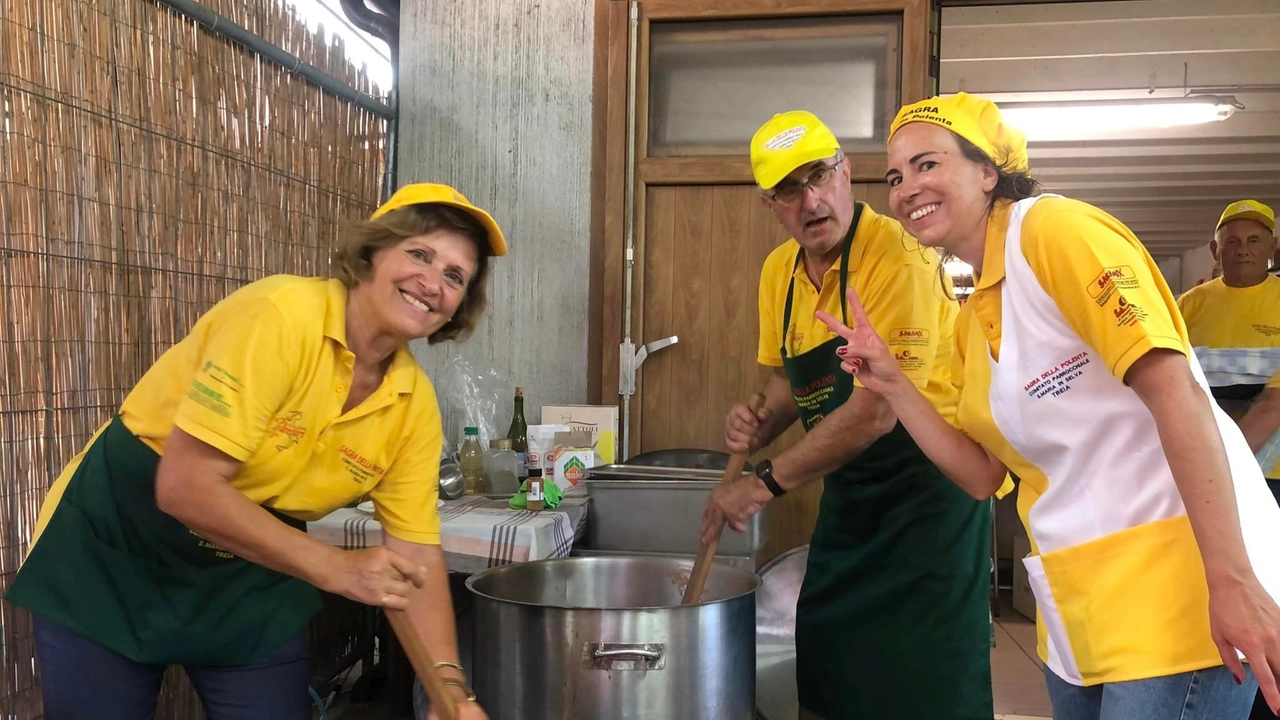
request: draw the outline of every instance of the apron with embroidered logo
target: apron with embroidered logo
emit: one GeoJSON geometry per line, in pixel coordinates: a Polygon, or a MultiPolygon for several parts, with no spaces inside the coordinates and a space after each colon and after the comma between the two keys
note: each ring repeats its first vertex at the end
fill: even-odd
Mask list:
{"type": "MultiPolygon", "coordinates": [[[[899,423],[826,479],[796,612],[797,677],[800,707],[827,720],[901,719],[906,720],[991,720],[993,712],[989,654],[989,512],[987,503],[976,501],[946,478],[922,453],[899,423]]],[[[855,390],[852,377],[841,369],[836,350],[845,342],[838,336],[809,351],[789,357],[784,340],[783,363],[806,432],[848,400],[855,390]]],[[[863,204],[859,203],[848,235],[843,242],[840,270],[841,316],[847,322],[848,261],[863,204]]],[[[794,272],[783,315],[783,338],[791,324],[794,272]]]]}

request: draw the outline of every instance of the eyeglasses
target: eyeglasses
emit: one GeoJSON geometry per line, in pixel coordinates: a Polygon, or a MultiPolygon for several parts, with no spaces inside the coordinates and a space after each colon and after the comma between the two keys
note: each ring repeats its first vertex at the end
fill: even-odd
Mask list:
{"type": "Polygon", "coordinates": [[[814,168],[804,182],[796,182],[792,181],[778,184],[772,194],[765,194],[772,200],[784,205],[792,205],[798,202],[803,198],[806,187],[816,190],[826,187],[832,181],[844,158],[841,153],[831,165],[825,163],[814,168]]]}

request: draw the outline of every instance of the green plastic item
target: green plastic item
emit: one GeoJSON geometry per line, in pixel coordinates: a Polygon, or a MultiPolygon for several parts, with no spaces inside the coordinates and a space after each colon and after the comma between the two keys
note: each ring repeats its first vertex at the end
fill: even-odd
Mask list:
{"type": "MultiPolygon", "coordinates": [[[[563,499],[563,492],[553,480],[546,482],[544,478],[544,488],[543,495],[546,509],[551,509],[559,506],[563,499]]],[[[513,509],[522,510],[527,509],[526,485],[526,483],[522,483],[518,492],[509,501],[509,507],[513,509]]]]}

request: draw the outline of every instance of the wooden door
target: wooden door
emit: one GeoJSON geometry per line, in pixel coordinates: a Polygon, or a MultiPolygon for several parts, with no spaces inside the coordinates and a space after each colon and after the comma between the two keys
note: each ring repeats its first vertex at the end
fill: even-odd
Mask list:
{"type": "MultiPolygon", "coordinates": [[[[685,447],[723,449],[722,431],[727,410],[764,386],[770,371],[756,362],[759,327],[757,295],[761,269],[768,254],[789,236],[761,201],[756,187],[744,185],[710,185],[706,186],[648,186],[646,193],[644,290],[640,303],[649,337],[679,336],[681,342],[647,359],[642,377],[639,437],[640,451],[685,447]]],[[[769,544],[763,554],[767,558],[809,541],[823,484],[819,482],[787,495],[773,505],[769,544]]],[[[878,212],[886,212],[887,184],[856,184],[854,196],[869,203],[878,212]]],[[[803,433],[798,423],[769,447],[756,454],[755,460],[771,456],[789,446],[803,433]]]]}
{"type": "MultiPolygon", "coordinates": [[[[634,251],[631,340],[638,344],[676,334],[680,342],[648,357],[639,373],[631,400],[629,454],[678,447],[723,449],[722,431],[726,410],[763,387],[768,371],[756,363],[758,332],[757,295],[760,271],[767,254],[788,236],[760,199],[745,152],[751,133],[741,139],[742,154],[724,154],[723,149],[649,152],[649,40],[652,23],[728,18],[764,20],[825,15],[896,14],[900,21],[898,87],[890,90],[902,104],[926,96],[931,16],[927,0],[828,0],[820,4],[771,0],[643,0],[638,5],[635,164],[634,251]]],[[[593,307],[598,307],[591,334],[599,381],[598,402],[613,403],[618,399],[618,355],[626,293],[625,209],[629,25],[628,2],[598,0],[596,84],[595,151],[593,282],[593,307]]],[[[810,540],[821,490],[820,481],[787,496],[773,505],[770,538],[761,562],[810,540]]],[[[878,147],[849,153],[857,198],[885,213],[888,187],[883,184],[885,156],[878,147]]],[[[798,424],[753,459],[771,456],[793,443],[802,431],[798,424]]]]}

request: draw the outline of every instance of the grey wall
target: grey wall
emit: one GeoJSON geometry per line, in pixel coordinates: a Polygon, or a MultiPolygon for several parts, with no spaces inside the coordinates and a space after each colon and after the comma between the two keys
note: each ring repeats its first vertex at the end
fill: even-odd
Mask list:
{"type": "MultiPolygon", "coordinates": [[[[411,0],[402,7],[400,64],[400,184],[424,181],[447,182],[494,215],[509,240],[510,254],[496,260],[489,286],[490,310],[478,332],[467,342],[429,347],[424,340],[412,349],[439,389],[451,442],[460,434],[460,412],[445,401],[444,368],[456,352],[477,363],[490,365],[512,385],[523,385],[526,395],[526,420],[535,424],[543,403],[584,403],[587,396],[588,280],[593,0],[411,0]]],[[[500,408],[502,430],[510,418],[509,400],[500,408]]]]}

